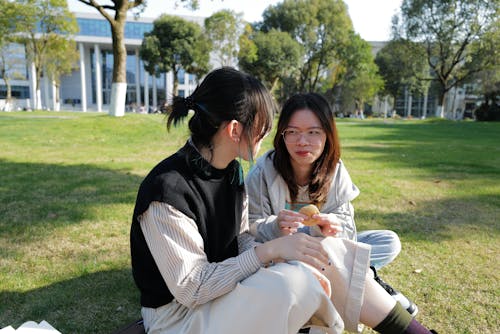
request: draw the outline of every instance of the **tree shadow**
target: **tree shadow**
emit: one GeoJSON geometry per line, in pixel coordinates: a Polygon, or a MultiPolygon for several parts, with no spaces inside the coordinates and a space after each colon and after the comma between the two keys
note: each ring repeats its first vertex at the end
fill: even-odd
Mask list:
{"type": "Polygon", "coordinates": [[[418,202],[408,201],[406,210],[399,212],[383,213],[379,210],[368,210],[356,207],[356,222],[359,231],[376,228],[394,230],[404,241],[413,241],[424,240],[430,242],[439,242],[445,240],[467,238],[472,234],[477,233],[494,236],[500,235],[500,222],[497,218],[500,206],[500,195],[493,199],[497,204],[492,204],[491,196],[474,196],[450,198],[442,200],[433,200],[418,202]]]}
{"type": "MultiPolygon", "coordinates": [[[[435,198],[431,195],[423,200],[411,201],[405,198],[373,199],[378,206],[396,206],[404,208],[395,212],[386,213],[391,210],[365,209],[355,203],[357,228],[363,229],[377,227],[390,229],[395,231],[406,240],[421,240],[436,241],[452,238],[465,237],[465,233],[492,233],[497,235],[500,231],[498,219],[500,215],[500,194],[497,187],[486,186],[500,184],[500,127],[496,124],[469,122],[454,122],[441,120],[405,123],[401,121],[395,122],[391,120],[385,122],[354,122],[347,124],[342,128],[341,139],[346,143],[343,153],[355,152],[356,160],[366,161],[372,166],[370,172],[377,173],[379,168],[389,165],[391,170],[388,177],[382,179],[382,186],[393,187],[393,182],[399,182],[410,177],[426,187],[439,187],[442,181],[448,189],[446,198],[435,198]],[[461,188],[464,184],[488,187],[470,195],[461,188]],[[404,170],[405,176],[397,175],[398,169],[404,170]],[[361,137],[362,145],[358,145],[356,140],[361,137]],[[459,190],[454,195],[452,189],[459,190]]],[[[356,161],[352,163],[352,170],[356,170],[356,161]]],[[[380,170],[383,176],[387,171],[380,170]]],[[[405,195],[411,198],[411,192],[405,195]]],[[[351,174],[356,179],[356,172],[351,174]]],[[[428,188],[431,194],[434,189],[428,188]]]]}
{"type": "Polygon", "coordinates": [[[15,328],[29,320],[38,322],[45,320],[62,333],[105,333],[109,334],[128,323],[140,317],[139,293],[133,282],[130,269],[123,269],[98,272],[59,282],[33,290],[22,292],[0,291],[0,328],[10,325],[15,328]]]}
{"type": "MultiPolygon", "coordinates": [[[[84,220],[102,219],[102,207],[108,205],[122,204],[132,206],[135,200],[136,193],[142,178],[127,171],[112,170],[84,164],[74,165],[15,162],[0,159],[0,200],[2,204],[0,208],[0,226],[1,236],[5,238],[15,238],[22,242],[25,236],[30,235],[29,241],[38,236],[42,238],[55,228],[72,224],[77,224],[84,220]]],[[[130,222],[131,210],[123,215],[130,222]]]]}
{"type": "MultiPolygon", "coordinates": [[[[108,257],[99,261],[100,250],[94,250],[91,245],[69,254],[68,264],[82,261],[81,267],[70,268],[64,273],[50,273],[51,268],[58,268],[64,265],[65,253],[61,253],[58,245],[53,246],[54,255],[44,249],[44,257],[39,259],[31,244],[49,246],[45,240],[52,240],[55,230],[73,225],[106,222],[118,222],[117,226],[102,226],[109,230],[102,240],[110,236],[116,239],[128,239],[128,234],[120,232],[121,228],[129,229],[135,197],[142,178],[125,170],[114,170],[83,164],[74,165],[16,162],[0,159],[0,248],[0,262],[8,265],[0,265],[0,272],[10,281],[9,285],[0,284],[0,328],[10,325],[16,328],[27,320],[46,321],[63,333],[110,333],[140,316],[140,308],[138,291],[133,282],[130,269],[121,269],[93,272],[95,267],[124,268],[122,263],[128,256],[129,249],[116,249],[119,259],[108,257]],[[24,291],[23,284],[40,286],[39,279],[50,284],[33,290],[24,291]],[[61,277],[70,277],[78,274],[78,277],[60,281],[61,277]],[[36,272],[37,268],[48,271],[43,273],[36,272]],[[12,277],[13,273],[18,273],[21,277],[12,277]],[[55,261],[54,267],[50,261],[55,261]]],[[[95,232],[91,231],[80,240],[68,235],[68,240],[76,246],[93,238],[95,232]]]]}

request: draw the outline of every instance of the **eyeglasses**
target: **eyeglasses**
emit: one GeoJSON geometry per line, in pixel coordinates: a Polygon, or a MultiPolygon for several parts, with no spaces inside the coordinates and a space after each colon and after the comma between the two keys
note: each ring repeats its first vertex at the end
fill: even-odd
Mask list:
{"type": "Polygon", "coordinates": [[[305,131],[301,131],[293,129],[285,129],[281,134],[283,138],[286,143],[295,143],[299,141],[302,136],[306,139],[307,142],[311,143],[315,143],[323,139],[324,131],[320,129],[313,129],[305,131]]]}

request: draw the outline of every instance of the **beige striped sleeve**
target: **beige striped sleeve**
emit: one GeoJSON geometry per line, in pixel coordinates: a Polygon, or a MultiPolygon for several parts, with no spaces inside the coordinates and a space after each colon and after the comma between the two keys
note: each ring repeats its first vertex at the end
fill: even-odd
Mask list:
{"type": "Polygon", "coordinates": [[[238,237],[238,242],[239,252],[242,253],[249,249],[254,247],[260,243],[255,241],[255,238],[251,235],[249,231],[248,206],[248,195],[246,195],[244,201],[242,217],[240,229],[240,233],[238,237]]]}
{"type": "Polygon", "coordinates": [[[151,253],[170,291],[178,302],[190,308],[203,304],[233,290],[237,283],[257,271],[260,267],[260,262],[253,248],[249,249],[237,256],[217,263],[209,263],[204,252],[202,238],[194,221],[175,208],[165,203],[152,202],[146,212],[139,217],[140,225],[151,253]]]}

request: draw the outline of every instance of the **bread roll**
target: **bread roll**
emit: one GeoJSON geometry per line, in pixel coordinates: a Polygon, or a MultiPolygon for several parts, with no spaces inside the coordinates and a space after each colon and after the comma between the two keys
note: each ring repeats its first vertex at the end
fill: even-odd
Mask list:
{"type": "Polygon", "coordinates": [[[309,218],[304,220],[302,223],[307,226],[313,226],[318,224],[317,220],[313,218],[310,218],[314,215],[320,213],[319,209],[313,204],[312,204],[302,207],[299,211],[299,212],[309,217],[309,218]]]}

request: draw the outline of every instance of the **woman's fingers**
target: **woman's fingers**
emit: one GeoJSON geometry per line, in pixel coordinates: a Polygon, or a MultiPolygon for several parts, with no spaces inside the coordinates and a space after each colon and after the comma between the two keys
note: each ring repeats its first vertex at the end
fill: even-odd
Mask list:
{"type": "Polygon", "coordinates": [[[281,230],[281,235],[283,235],[283,236],[295,234],[297,231],[297,229],[295,228],[285,228],[287,227],[283,228],[283,227],[279,230],[281,230]]]}
{"type": "Polygon", "coordinates": [[[297,236],[295,243],[295,248],[297,256],[297,260],[303,261],[315,267],[320,270],[329,264],[329,260],[328,255],[320,243],[321,239],[312,237],[301,233],[294,235],[297,236]]]}
{"type": "Polygon", "coordinates": [[[320,225],[321,233],[325,236],[330,236],[334,237],[338,235],[337,234],[343,231],[343,229],[341,226],[326,224],[324,225],[320,225]]]}
{"type": "Polygon", "coordinates": [[[343,228],[341,223],[333,219],[330,215],[326,214],[318,214],[314,216],[313,217],[318,220],[318,225],[320,226],[322,234],[326,236],[336,236],[336,234],[342,232],[343,228]]]}
{"type": "Polygon", "coordinates": [[[303,220],[304,219],[301,214],[288,210],[282,210],[278,216],[278,225],[281,230],[282,235],[288,235],[296,233],[298,228],[303,220]]]}

